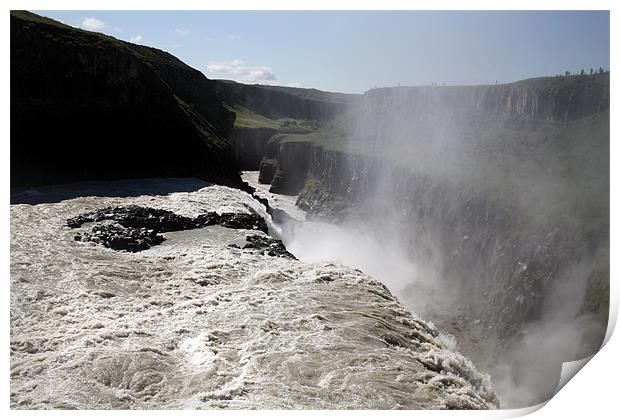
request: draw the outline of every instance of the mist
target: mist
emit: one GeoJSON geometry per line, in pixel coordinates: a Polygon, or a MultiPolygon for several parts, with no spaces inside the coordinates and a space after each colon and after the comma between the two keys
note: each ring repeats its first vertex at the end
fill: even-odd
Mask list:
{"type": "Polygon", "coordinates": [[[363,102],[346,116],[341,123],[342,134],[349,139],[348,153],[362,158],[367,179],[359,181],[368,187],[354,199],[351,207],[336,225],[316,221],[286,225],[282,234],[288,249],[303,261],[334,261],[357,268],[381,280],[406,305],[455,338],[461,351],[492,379],[503,408],[527,407],[551,399],[557,387],[563,362],[585,358],[598,350],[604,335],[604,324],[583,310],[588,281],[597,269],[608,267],[608,235],[609,217],[608,114],[603,114],[602,132],[589,133],[583,128],[599,116],[560,121],[536,116],[525,107],[506,110],[491,86],[482,91],[468,88],[421,87],[376,89],[365,93],[363,102]]]}

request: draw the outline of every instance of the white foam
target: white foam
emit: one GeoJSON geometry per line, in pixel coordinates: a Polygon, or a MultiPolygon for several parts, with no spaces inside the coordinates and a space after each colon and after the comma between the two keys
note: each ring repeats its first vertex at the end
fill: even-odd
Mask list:
{"type": "MultiPolygon", "coordinates": [[[[481,408],[493,407],[496,401],[489,381],[440,337],[435,328],[409,312],[376,281],[353,268],[320,262],[311,263],[266,256],[226,246],[248,232],[219,227],[167,233],[165,243],[134,255],[72,240],[74,231],[64,225],[67,218],[102,207],[135,204],[167,209],[190,217],[208,211],[261,212],[260,205],[244,192],[220,186],[209,186],[196,191],[153,196],[119,197],[82,197],[49,204],[11,206],[11,405],[16,408],[363,408],[442,408],[455,406],[481,408]]],[[[139,191],[139,180],[133,188],[139,191]]]]}

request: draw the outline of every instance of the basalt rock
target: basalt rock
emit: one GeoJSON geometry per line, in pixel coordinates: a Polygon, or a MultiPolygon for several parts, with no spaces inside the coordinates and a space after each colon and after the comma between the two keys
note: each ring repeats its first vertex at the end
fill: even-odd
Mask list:
{"type": "Polygon", "coordinates": [[[269,232],[267,226],[263,218],[255,214],[235,213],[223,213],[220,217],[218,224],[227,228],[259,230],[265,233],[269,232]]]}
{"type": "Polygon", "coordinates": [[[134,252],[142,251],[163,242],[166,239],[154,229],[125,227],[116,225],[97,225],[92,228],[92,233],[82,233],[74,236],[74,240],[85,242],[93,242],[114,250],[134,252]]]}
{"type": "MultiPolygon", "coordinates": [[[[135,205],[114,208],[109,207],[75,217],[67,220],[67,225],[72,228],[77,228],[88,222],[98,222],[106,220],[112,220],[127,228],[144,228],[157,230],[159,232],[166,232],[190,229],[197,227],[196,219],[192,219],[187,217],[178,215],[170,211],[159,209],[143,207],[135,205]]],[[[200,215],[203,217],[208,215],[200,215]]]]}
{"type": "Polygon", "coordinates": [[[271,184],[276,172],[277,166],[277,161],[273,159],[263,159],[260,163],[259,173],[259,177],[258,181],[262,184],[271,184]]]}
{"type": "Polygon", "coordinates": [[[280,257],[293,259],[297,260],[295,256],[286,250],[286,248],[281,240],[278,240],[268,237],[256,235],[248,235],[246,238],[246,243],[242,246],[234,244],[229,245],[229,247],[236,248],[254,250],[258,251],[262,254],[276,257],[280,257]]]}
{"type": "MultiPolygon", "coordinates": [[[[217,224],[227,228],[257,230],[267,233],[268,228],[263,218],[256,214],[234,213],[224,213],[220,215],[214,212],[205,213],[194,218],[178,215],[170,211],[133,205],[123,207],[109,207],[74,217],[67,220],[67,226],[74,228],[79,228],[85,223],[112,221],[116,224],[99,224],[93,227],[91,233],[80,233],[73,236],[76,241],[93,242],[115,250],[134,252],[145,250],[166,240],[160,233],[200,228],[217,224]]],[[[274,253],[280,249],[276,247],[274,253]]]]}
{"type": "Polygon", "coordinates": [[[296,141],[285,141],[284,137],[277,137],[272,139],[277,145],[278,149],[276,169],[271,181],[271,187],[269,191],[273,193],[288,195],[297,195],[303,187],[306,177],[309,161],[308,157],[313,147],[312,142],[296,141]]]}
{"type": "MultiPolygon", "coordinates": [[[[513,337],[528,324],[540,320],[550,306],[548,298],[554,290],[562,290],[566,275],[577,265],[590,273],[580,274],[580,287],[586,288],[586,281],[601,278],[585,293],[583,314],[596,315],[602,325],[599,346],[605,334],[607,315],[599,309],[608,307],[606,289],[609,259],[600,257],[609,249],[609,73],[590,76],[533,79],[507,85],[479,87],[381,89],[364,95],[364,104],[349,125],[364,127],[355,138],[356,143],[367,145],[368,149],[331,150],[326,147],[313,147],[309,152],[305,184],[298,197],[297,205],[308,212],[306,217],[340,221],[352,213],[371,227],[383,223],[386,208],[396,209],[393,225],[403,234],[403,245],[413,261],[425,261],[436,256],[441,262],[441,278],[450,289],[458,289],[460,302],[472,302],[463,309],[454,309],[444,323],[461,312],[474,319],[494,319],[493,333],[502,339],[513,337]],[[450,150],[458,144],[463,150],[456,153],[450,150]],[[394,122],[395,115],[408,117],[394,122]]],[[[471,335],[458,337],[462,349],[475,351],[476,344],[471,335]]]]}
{"type": "Polygon", "coordinates": [[[196,217],[192,222],[198,227],[204,227],[219,224],[221,220],[221,216],[215,212],[207,212],[209,213],[202,214],[196,217]]]}

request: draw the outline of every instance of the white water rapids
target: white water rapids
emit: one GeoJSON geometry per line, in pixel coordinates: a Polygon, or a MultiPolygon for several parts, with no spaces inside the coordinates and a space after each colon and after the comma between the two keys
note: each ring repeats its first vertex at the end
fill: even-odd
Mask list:
{"type": "Polygon", "coordinates": [[[67,218],[105,207],[133,204],[164,209],[192,217],[205,212],[259,212],[271,223],[262,206],[246,193],[226,187],[202,184],[185,192],[153,194],[154,186],[168,192],[179,185],[198,184],[197,180],[138,180],[113,183],[95,183],[26,191],[22,194],[38,199],[53,193],[64,199],[62,189],[75,197],[47,203],[11,205],[11,407],[28,409],[55,408],[99,409],[120,408],[238,408],[390,409],[395,408],[495,408],[497,399],[487,376],[479,373],[433,326],[410,312],[377,281],[353,268],[327,263],[306,263],[226,246],[258,232],[230,229],[218,226],[163,234],[167,241],[139,253],[120,252],[72,239],[76,231],[65,226],[67,218]],[[99,185],[116,188],[118,194],[98,194],[99,185]]]}

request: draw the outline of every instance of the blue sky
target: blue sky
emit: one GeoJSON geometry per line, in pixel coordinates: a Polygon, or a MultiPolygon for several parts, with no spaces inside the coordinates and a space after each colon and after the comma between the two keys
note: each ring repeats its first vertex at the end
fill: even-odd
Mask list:
{"type": "Polygon", "coordinates": [[[609,12],[522,12],[422,12],[418,11],[388,12],[345,12],[197,11],[34,11],[73,26],[98,31],[126,40],[166,50],[211,78],[226,78],[248,83],[263,83],[298,86],[345,92],[362,92],[375,86],[416,85],[444,82],[448,85],[508,82],[538,76],[609,67],[609,12]]]}

